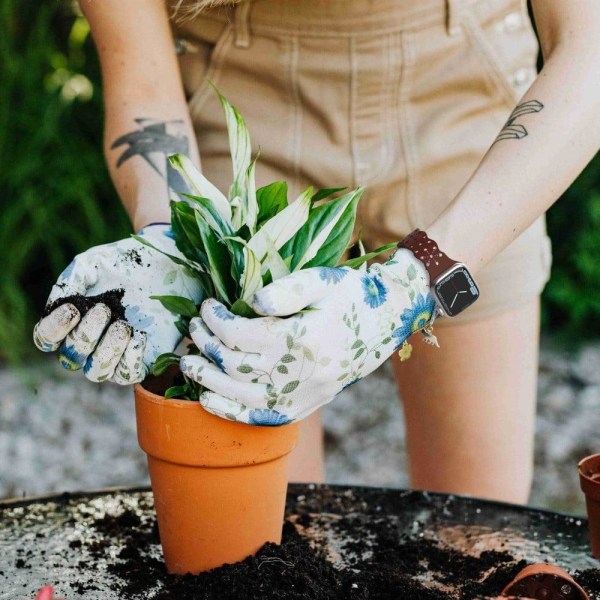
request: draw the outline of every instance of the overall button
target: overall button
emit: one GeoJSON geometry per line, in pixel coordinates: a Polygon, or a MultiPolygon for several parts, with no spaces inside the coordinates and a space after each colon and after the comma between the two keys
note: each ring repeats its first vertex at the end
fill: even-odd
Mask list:
{"type": "Polygon", "coordinates": [[[534,69],[526,67],[516,70],[512,75],[511,80],[514,85],[519,86],[523,85],[527,83],[533,79],[535,75],[534,69]]]}
{"type": "Polygon", "coordinates": [[[496,24],[496,28],[500,31],[509,33],[517,31],[523,26],[523,19],[521,13],[517,12],[512,12],[507,15],[500,21],[496,24]]]}

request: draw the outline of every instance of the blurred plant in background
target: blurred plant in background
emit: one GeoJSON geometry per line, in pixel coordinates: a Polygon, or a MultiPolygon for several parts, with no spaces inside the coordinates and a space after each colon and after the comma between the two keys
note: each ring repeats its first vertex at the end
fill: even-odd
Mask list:
{"type": "Polygon", "coordinates": [[[0,267],[0,356],[9,359],[21,358],[31,350],[31,326],[37,319],[53,283],[75,254],[89,247],[126,236],[131,228],[110,181],[102,153],[102,108],[99,68],[86,21],[76,13],[74,4],[62,1],[0,0],[0,70],[1,75],[0,100],[0,195],[2,206],[0,222],[0,247],[3,251],[0,267]]]}
{"type": "MultiPolygon", "coordinates": [[[[75,254],[95,245],[125,237],[130,231],[130,225],[110,181],[102,153],[102,103],[99,67],[87,24],[77,11],[76,3],[65,0],[0,0],[0,70],[1,75],[0,100],[0,197],[0,247],[3,252],[0,268],[0,358],[17,359],[32,351],[31,332],[53,283],[75,254]]],[[[553,242],[554,261],[552,275],[543,296],[543,328],[567,338],[597,337],[600,317],[600,160],[597,156],[567,193],[548,213],[548,230],[553,242]]]]}

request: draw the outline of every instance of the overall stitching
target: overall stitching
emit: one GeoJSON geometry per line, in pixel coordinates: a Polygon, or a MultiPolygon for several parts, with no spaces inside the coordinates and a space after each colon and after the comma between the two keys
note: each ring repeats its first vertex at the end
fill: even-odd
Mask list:
{"type": "Polygon", "coordinates": [[[402,61],[399,96],[400,105],[399,114],[402,134],[401,139],[406,166],[405,189],[405,195],[407,211],[407,218],[412,228],[430,225],[419,223],[416,202],[418,198],[416,174],[418,160],[416,152],[414,125],[414,119],[410,102],[410,86],[412,70],[414,63],[414,58],[410,44],[412,36],[409,32],[402,32],[400,36],[400,42],[402,61]]]}
{"type": "MultiPolygon", "coordinates": [[[[377,83],[379,110],[374,114],[368,114],[361,110],[361,100],[365,94],[361,90],[361,71],[359,63],[356,58],[360,41],[358,35],[350,40],[352,72],[351,76],[354,80],[353,89],[353,95],[351,99],[353,125],[352,152],[354,159],[354,181],[357,186],[368,184],[372,185],[378,182],[389,173],[394,158],[391,146],[393,142],[394,133],[390,127],[390,123],[393,119],[394,108],[391,104],[394,93],[394,78],[393,51],[390,34],[381,37],[381,49],[384,62],[380,78],[377,83]],[[359,122],[366,119],[373,124],[373,128],[377,127],[379,155],[372,151],[373,145],[369,146],[361,142],[362,135],[365,130],[359,127],[359,122]]],[[[365,41],[374,39],[370,35],[365,41]]]]}
{"type": "Polygon", "coordinates": [[[208,82],[211,79],[216,85],[219,79],[223,63],[222,58],[226,50],[229,46],[234,33],[233,26],[229,23],[224,26],[225,28],[216,43],[208,66],[206,72],[204,80],[193,94],[188,103],[188,107],[192,118],[201,110],[212,89],[208,82]]]}
{"type": "Polygon", "coordinates": [[[487,68],[484,69],[486,76],[496,90],[499,91],[507,106],[512,110],[515,106],[517,95],[515,91],[507,80],[506,76],[502,68],[495,55],[494,49],[490,46],[480,25],[471,15],[464,15],[462,26],[468,41],[472,47],[476,56],[482,59],[487,68]]]}
{"type": "Polygon", "coordinates": [[[250,30],[250,11],[252,7],[252,0],[247,0],[235,6],[234,18],[235,38],[234,43],[237,48],[249,48],[251,43],[250,30]]]}
{"type": "Polygon", "coordinates": [[[298,78],[299,42],[298,36],[294,35],[289,37],[288,68],[288,77],[290,85],[290,90],[292,118],[292,130],[290,154],[291,163],[293,167],[293,184],[295,189],[298,189],[300,184],[300,158],[302,143],[302,110],[298,78]]]}
{"type": "MultiPolygon", "coordinates": [[[[356,136],[356,112],[357,90],[357,75],[356,52],[356,39],[354,35],[349,38],[350,71],[349,92],[349,133],[350,149],[352,160],[352,171],[353,187],[358,187],[358,152],[356,136]]],[[[358,215],[359,219],[363,212],[363,208],[362,203],[358,203],[358,215]]]]}
{"type": "Polygon", "coordinates": [[[460,13],[462,6],[459,0],[446,0],[446,8],[447,12],[446,27],[447,31],[450,36],[454,36],[460,34],[461,30],[460,23],[461,16],[460,13]]]}

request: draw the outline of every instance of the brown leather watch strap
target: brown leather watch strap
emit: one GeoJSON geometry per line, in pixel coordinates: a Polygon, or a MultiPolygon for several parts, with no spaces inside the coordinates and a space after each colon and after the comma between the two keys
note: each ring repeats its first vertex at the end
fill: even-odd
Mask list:
{"type": "Polygon", "coordinates": [[[416,229],[398,243],[398,247],[403,247],[412,251],[416,258],[422,261],[430,275],[430,285],[444,272],[458,262],[450,258],[440,250],[436,242],[428,237],[426,233],[420,229],[416,229]]]}

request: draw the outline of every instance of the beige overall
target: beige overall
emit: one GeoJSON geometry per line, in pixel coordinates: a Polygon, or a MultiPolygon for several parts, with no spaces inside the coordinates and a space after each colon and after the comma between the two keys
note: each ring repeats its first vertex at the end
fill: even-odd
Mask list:
{"type": "MultiPolygon", "coordinates": [[[[523,0],[255,0],[230,7],[211,8],[190,20],[173,20],[183,80],[205,174],[225,192],[232,179],[224,115],[208,79],[212,80],[246,118],[255,152],[260,149],[256,184],[286,179],[290,186],[290,199],[306,187],[367,186],[359,208],[357,230],[368,249],[400,239],[417,227],[426,229],[466,182],[536,74],[537,43],[523,0]]],[[[485,317],[511,308],[540,294],[550,275],[551,248],[544,215],[476,275],[481,294],[479,301],[454,319],[439,319],[435,325],[446,326],[485,317]]]]}

